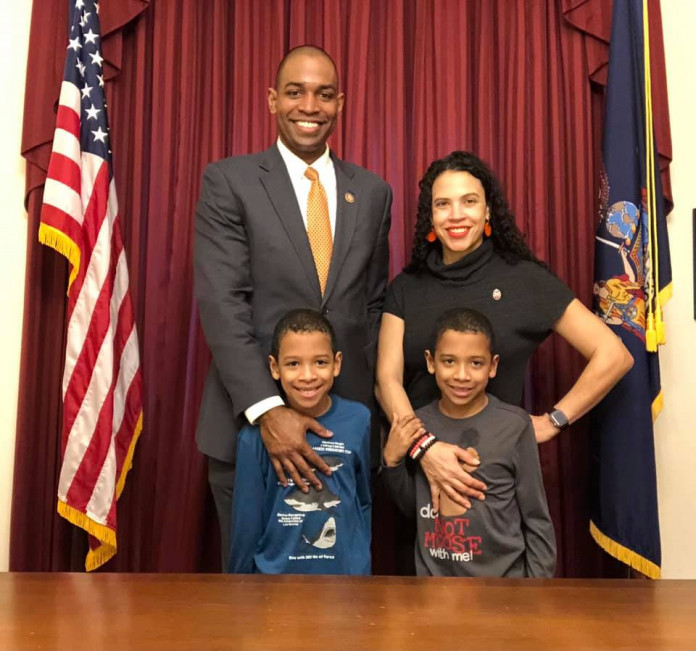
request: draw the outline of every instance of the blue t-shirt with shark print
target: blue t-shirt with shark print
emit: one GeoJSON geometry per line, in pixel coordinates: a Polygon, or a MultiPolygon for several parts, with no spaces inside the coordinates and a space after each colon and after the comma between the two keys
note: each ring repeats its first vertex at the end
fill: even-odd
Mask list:
{"type": "Polygon", "coordinates": [[[320,474],[323,490],[317,491],[311,485],[309,493],[303,493],[290,480],[288,487],[283,487],[278,480],[260,435],[258,426],[246,426],[238,434],[231,541],[228,569],[232,573],[301,574],[336,574],[367,575],[371,574],[371,511],[369,446],[370,442],[370,412],[364,405],[333,395],[330,409],[317,420],[335,435],[326,440],[308,431],[307,441],[332,469],[331,477],[320,474]]]}

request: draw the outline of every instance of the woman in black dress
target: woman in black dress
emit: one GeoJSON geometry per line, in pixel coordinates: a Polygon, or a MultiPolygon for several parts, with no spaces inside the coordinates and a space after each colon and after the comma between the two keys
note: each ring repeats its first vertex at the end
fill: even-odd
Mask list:
{"type": "MultiPolygon", "coordinates": [[[[437,386],[425,367],[424,351],[430,348],[433,325],[440,314],[451,307],[471,307],[485,314],[493,325],[500,357],[497,377],[488,384],[488,391],[507,403],[521,404],[525,370],[531,353],[554,330],[582,354],[588,363],[572,388],[551,407],[548,414],[531,416],[538,442],[548,441],[595,406],[633,365],[631,354],[606,325],[574,297],[570,289],[533,255],[515,224],[495,175],[472,153],[457,151],[432,163],[421,181],[417,222],[411,262],[391,283],[386,297],[379,340],[376,393],[387,418],[409,414],[437,397],[437,386]]],[[[420,461],[433,489],[433,507],[437,509],[440,489],[452,499],[468,509],[468,497],[482,498],[483,484],[461,469],[460,463],[476,464],[474,460],[462,449],[441,442],[432,446],[420,461]]]]}

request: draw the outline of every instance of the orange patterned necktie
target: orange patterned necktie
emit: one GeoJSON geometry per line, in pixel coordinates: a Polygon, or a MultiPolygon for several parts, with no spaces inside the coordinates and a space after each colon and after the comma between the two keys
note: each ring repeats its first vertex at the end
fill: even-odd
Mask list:
{"type": "Polygon", "coordinates": [[[308,198],[307,211],[307,234],[314,259],[320,284],[322,296],[325,290],[331,259],[333,246],[327,198],[325,190],[320,181],[318,172],[310,166],[305,172],[305,176],[312,181],[308,198]]]}

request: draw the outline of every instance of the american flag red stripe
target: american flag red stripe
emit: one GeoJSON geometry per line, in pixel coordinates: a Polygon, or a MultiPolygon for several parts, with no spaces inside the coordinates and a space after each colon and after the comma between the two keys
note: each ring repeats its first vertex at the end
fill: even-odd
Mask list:
{"type": "Polygon", "coordinates": [[[60,179],[62,183],[66,185],[76,193],[79,194],[81,186],[81,178],[80,167],[70,158],[56,152],[52,156],[50,160],[48,172],[48,177],[52,179],[60,179]]]}
{"type": "Polygon", "coordinates": [[[93,0],[71,0],[71,25],[51,158],[47,175],[38,239],[66,256],[72,268],[68,285],[68,321],[63,388],[62,464],[58,489],[58,512],[90,535],[86,569],[96,569],[116,554],[117,503],[131,465],[135,446],[142,429],[142,381],[137,333],[129,290],[128,270],[116,197],[103,86],[97,1],[93,0]]]}
{"type": "Polygon", "coordinates": [[[79,139],[80,129],[80,119],[79,114],[75,111],[73,106],[58,105],[56,121],[56,129],[61,129],[73,135],[79,139]]]}
{"type": "MultiPolygon", "coordinates": [[[[86,183],[82,186],[87,186],[88,192],[88,197],[83,214],[83,222],[80,228],[80,239],[84,249],[91,251],[99,256],[103,255],[104,245],[97,247],[99,233],[103,225],[108,204],[108,191],[103,188],[108,170],[105,164],[101,164],[102,170],[96,176],[96,181],[94,185],[86,183]]],[[[81,265],[71,285],[71,291],[68,303],[68,318],[72,319],[72,313],[80,301],[84,304],[88,300],[89,291],[85,297],[82,291],[85,280],[89,282],[92,276],[101,271],[99,267],[91,270],[91,275],[87,276],[91,268],[87,265],[81,265]]],[[[83,163],[83,169],[87,162],[93,163],[92,159],[88,159],[83,163]]],[[[71,226],[73,222],[69,222],[71,226]]]]}

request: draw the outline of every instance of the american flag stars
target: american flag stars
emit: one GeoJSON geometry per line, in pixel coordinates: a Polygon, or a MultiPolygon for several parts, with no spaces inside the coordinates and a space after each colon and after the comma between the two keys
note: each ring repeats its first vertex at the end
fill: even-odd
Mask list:
{"type": "Polygon", "coordinates": [[[85,111],[86,115],[88,119],[97,119],[98,115],[101,111],[101,109],[97,109],[93,104],[90,108],[85,111]]]}
{"type": "Polygon", "coordinates": [[[95,141],[106,142],[106,139],[107,133],[102,131],[100,126],[96,131],[92,131],[93,136],[95,141]]]}
{"type": "Polygon", "coordinates": [[[110,159],[110,152],[108,148],[109,130],[104,109],[105,104],[103,92],[104,84],[103,68],[104,60],[99,45],[101,41],[98,23],[99,6],[91,0],[74,0],[72,19],[68,49],[68,58],[73,72],[66,71],[66,80],[72,82],[79,89],[81,102],[80,115],[81,128],[84,140],[91,153],[110,159]]]}
{"type": "Polygon", "coordinates": [[[100,54],[98,50],[96,53],[89,53],[90,58],[91,56],[92,62],[93,64],[100,67],[102,66],[103,59],[100,54]]]}

